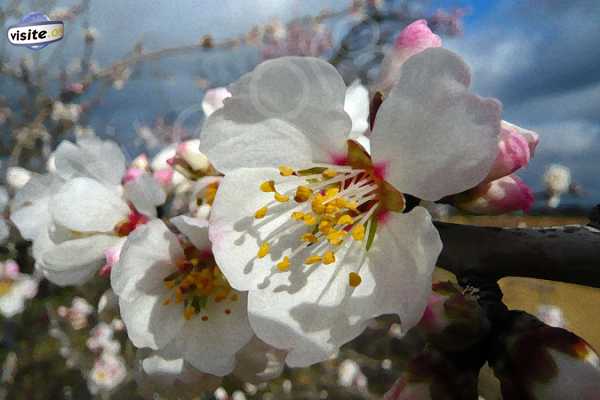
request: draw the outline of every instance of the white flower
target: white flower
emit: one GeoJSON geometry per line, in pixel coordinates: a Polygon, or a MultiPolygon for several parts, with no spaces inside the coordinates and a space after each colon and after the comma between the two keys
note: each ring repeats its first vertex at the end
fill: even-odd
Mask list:
{"type": "Polygon", "coordinates": [[[120,343],[113,338],[114,334],[114,330],[112,326],[104,322],[99,322],[90,332],[90,336],[87,341],[86,344],[89,349],[93,351],[100,352],[104,351],[109,353],[116,354],[120,353],[120,343]]]}
{"type": "Polygon", "coordinates": [[[57,174],[42,177],[28,185],[15,198],[16,206],[12,216],[13,220],[25,237],[34,239],[34,255],[38,266],[48,279],[59,285],[79,284],[89,279],[105,263],[106,251],[119,246],[130,232],[156,215],[156,207],[165,201],[165,194],[158,184],[147,174],[121,187],[120,183],[125,169],[125,159],[116,143],[93,138],[79,140],[77,145],[64,141],[56,151],[57,174]]]}
{"type": "Polygon", "coordinates": [[[57,311],[59,316],[65,319],[69,322],[73,329],[78,330],[82,329],[86,327],[88,323],[88,318],[94,311],[93,306],[87,302],[84,298],[78,297],[73,298],[73,299],[70,307],[60,306],[57,311]]]}
{"type": "Polygon", "coordinates": [[[159,220],[152,221],[132,233],[126,241],[118,264],[112,269],[111,282],[114,292],[118,295],[121,314],[131,340],[137,348],[148,347],[156,351],[172,345],[179,356],[201,371],[220,376],[230,373],[235,365],[235,354],[253,338],[246,312],[246,295],[238,293],[232,289],[216,265],[212,256],[206,221],[182,216],[172,219],[173,223],[185,237],[180,239],[159,220]]]}
{"type": "Polygon", "coordinates": [[[127,369],[124,360],[119,356],[111,353],[103,352],[99,358],[95,362],[93,367],[88,376],[88,388],[92,394],[96,394],[99,392],[109,392],[113,390],[124,381],[127,376],[127,369]]]}
{"type": "Polygon", "coordinates": [[[24,310],[26,300],[33,298],[36,295],[38,286],[37,280],[29,275],[20,273],[18,264],[12,260],[8,260],[0,263],[0,314],[7,318],[9,318],[20,313],[24,310]]]}
{"type": "Polygon", "coordinates": [[[560,197],[569,191],[571,184],[571,172],[568,167],[558,164],[551,164],[546,170],[543,177],[543,180],[548,198],[547,205],[552,208],[556,208],[560,203],[560,197]]]}
{"type": "Polygon", "coordinates": [[[265,62],[230,87],[232,95],[223,108],[208,117],[201,138],[201,148],[217,170],[225,173],[210,214],[210,235],[216,260],[233,288],[248,292],[248,307],[251,325],[259,338],[278,348],[290,350],[286,362],[291,366],[304,366],[327,359],[343,344],[361,333],[369,319],[388,312],[398,314],[406,331],[419,321],[431,289],[431,274],[442,245],[426,209],[416,206],[404,214],[407,192],[414,199],[434,200],[469,189],[483,180],[496,157],[500,127],[500,106],[495,100],[479,98],[468,91],[469,69],[460,58],[445,49],[431,49],[410,58],[404,65],[401,79],[380,107],[371,137],[371,155],[349,138],[352,122],[343,108],[346,87],[334,67],[318,59],[286,57],[265,62]]]}

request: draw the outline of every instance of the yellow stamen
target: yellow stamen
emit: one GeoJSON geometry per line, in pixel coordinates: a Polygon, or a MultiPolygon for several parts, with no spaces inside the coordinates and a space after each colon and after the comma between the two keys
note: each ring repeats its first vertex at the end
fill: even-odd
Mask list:
{"type": "Polygon", "coordinates": [[[268,210],[269,209],[265,206],[256,211],[255,215],[254,215],[256,219],[260,219],[266,216],[268,210]]]}
{"type": "Polygon", "coordinates": [[[291,176],[294,172],[294,171],[291,167],[283,165],[281,166],[279,166],[280,175],[283,176],[291,176]]]}
{"type": "Polygon", "coordinates": [[[319,230],[321,233],[326,234],[332,229],[332,226],[330,222],[326,220],[322,220],[319,224],[319,230]]]}
{"type": "Polygon", "coordinates": [[[315,225],[317,222],[316,217],[312,214],[305,214],[303,218],[304,223],[307,225],[315,225]]]}
{"type": "Polygon", "coordinates": [[[334,263],[336,259],[334,253],[331,251],[327,251],[323,256],[323,263],[326,265],[334,263]]]}
{"type": "Polygon", "coordinates": [[[276,192],[274,196],[275,200],[282,203],[286,202],[289,200],[289,196],[287,195],[281,194],[276,192]]]}
{"type": "Polygon", "coordinates": [[[175,287],[176,285],[174,281],[165,281],[164,284],[167,289],[171,289],[175,287]]]}
{"type": "Polygon", "coordinates": [[[291,218],[296,221],[298,221],[303,220],[303,219],[305,215],[303,212],[295,211],[292,214],[291,218]]]}
{"type": "Polygon", "coordinates": [[[356,224],[352,230],[352,235],[353,239],[359,241],[364,239],[365,235],[365,226],[362,224],[356,224]]]}
{"type": "Polygon", "coordinates": [[[337,187],[329,187],[325,192],[325,197],[329,199],[335,196],[339,193],[339,188],[337,187]]]}
{"type": "Polygon", "coordinates": [[[334,177],[337,176],[337,171],[336,171],[332,169],[326,169],[326,170],[322,172],[322,176],[325,178],[329,179],[334,177]]]}
{"type": "Polygon", "coordinates": [[[312,255],[312,256],[307,257],[304,262],[304,264],[309,265],[320,263],[322,259],[321,256],[316,255],[312,255]]]}
{"type": "Polygon", "coordinates": [[[358,274],[354,272],[350,272],[349,275],[349,285],[354,288],[360,285],[362,281],[362,279],[358,274]]]}
{"type": "Polygon", "coordinates": [[[310,233],[306,233],[301,236],[301,240],[305,242],[313,243],[317,243],[318,241],[318,239],[314,234],[310,233]]]}
{"type": "Polygon", "coordinates": [[[325,206],[323,204],[323,200],[322,196],[319,195],[319,196],[313,199],[311,203],[311,207],[313,212],[317,214],[321,214],[325,211],[325,206]]]}
{"type": "Polygon", "coordinates": [[[300,203],[309,200],[313,193],[312,189],[309,188],[305,186],[298,186],[294,199],[295,201],[300,203]]]}
{"type": "Polygon", "coordinates": [[[349,225],[353,223],[353,221],[352,217],[346,214],[340,217],[337,222],[338,225],[349,225]]]}
{"type": "Polygon", "coordinates": [[[325,206],[325,213],[328,214],[334,214],[338,212],[339,210],[337,206],[333,204],[330,203],[325,206]]]}
{"type": "Polygon", "coordinates": [[[282,261],[278,262],[276,266],[279,271],[284,272],[288,270],[289,270],[290,265],[290,261],[288,256],[285,256],[282,261]]]}
{"type": "Polygon", "coordinates": [[[327,234],[327,238],[330,244],[336,246],[340,244],[345,236],[346,232],[342,231],[333,230],[327,234]]]}
{"type": "Polygon", "coordinates": [[[269,180],[271,181],[266,181],[261,183],[260,188],[261,191],[264,192],[274,192],[276,191],[275,186],[275,184],[273,180],[269,180]]]}
{"type": "Polygon", "coordinates": [[[268,243],[264,242],[266,243],[262,243],[258,251],[257,256],[258,258],[262,258],[266,256],[269,252],[270,251],[270,247],[268,243]]]}

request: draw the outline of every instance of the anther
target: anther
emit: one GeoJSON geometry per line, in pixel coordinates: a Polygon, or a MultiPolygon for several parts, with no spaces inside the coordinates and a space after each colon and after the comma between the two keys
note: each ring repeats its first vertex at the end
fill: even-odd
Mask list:
{"type": "Polygon", "coordinates": [[[360,285],[362,281],[362,278],[358,274],[354,272],[350,272],[349,275],[349,285],[354,288],[360,285]]]}
{"type": "Polygon", "coordinates": [[[281,261],[276,265],[278,270],[282,272],[284,272],[288,270],[290,266],[290,261],[288,256],[285,256],[282,261],[281,261]]]}
{"type": "Polygon", "coordinates": [[[268,209],[266,206],[257,210],[254,216],[255,216],[256,219],[260,219],[266,216],[268,209]]]}
{"type": "Polygon", "coordinates": [[[262,243],[258,251],[257,256],[258,258],[262,258],[266,256],[269,252],[270,251],[270,247],[268,243],[267,242],[263,242],[265,243],[262,243]]]}
{"type": "Polygon", "coordinates": [[[283,165],[279,167],[279,171],[281,176],[291,176],[294,172],[294,171],[291,167],[283,165]]]}
{"type": "Polygon", "coordinates": [[[263,192],[274,192],[276,191],[275,186],[275,184],[273,180],[269,180],[269,181],[262,182],[260,186],[260,190],[263,192]]]}

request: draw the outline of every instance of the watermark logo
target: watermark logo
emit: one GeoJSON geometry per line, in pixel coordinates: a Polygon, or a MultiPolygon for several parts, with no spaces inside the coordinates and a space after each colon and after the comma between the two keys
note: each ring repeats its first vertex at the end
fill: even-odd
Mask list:
{"type": "Polygon", "coordinates": [[[10,43],[17,46],[24,46],[34,50],[38,50],[44,48],[50,43],[58,41],[62,39],[64,35],[64,25],[62,21],[52,21],[44,14],[37,12],[26,14],[17,25],[9,27],[7,34],[10,43]]]}

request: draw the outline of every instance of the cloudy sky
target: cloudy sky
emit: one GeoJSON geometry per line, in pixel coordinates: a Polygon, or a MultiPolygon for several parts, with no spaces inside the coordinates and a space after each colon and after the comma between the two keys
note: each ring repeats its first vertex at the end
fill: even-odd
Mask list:
{"type": "Polygon", "coordinates": [[[536,158],[523,176],[532,185],[539,185],[539,178],[547,164],[554,162],[563,163],[572,169],[574,179],[590,193],[583,199],[588,204],[600,202],[600,50],[598,42],[600,38],[600,2],[593,0],[557,0],[489,1],[482,0],[461,2],[472,9],[465,21],[464,37],[445,41],[446,46],[461,53],[473,68],[475,89],[483,95],[497,97],[503,102],[505,119],[538,131],[542,139],[536,158]]]}
{"type": "MultiPolygon", "coordinates": [[[[437,8],[466,7],[470,11],[465,18],[464,36],[444,40],[446,46],[460,53],[473,68],[474,89],[480,94],[499,98],[503,102],[505,119],[539,132],[542,139],[536,158],[522,176],[534,189],[541,189],[540,179],[545,167],[552,162],[563,163],[572,169],[574,179],[588,191],[588,195],[576,202],[600,203],[600,180],[598,176],[600,160],[600,38],[600,0],[431,0],[428,7],[431,13],[437,8]]],[[[284,19],[317,12],[325,7],[340,8],[349,5],[349,0],[221,0],[184,0],[173,2],[146,0],[143,7],[133,0],[92,1],[89,22],[100,32],[94,56],[102,66],[131,50],[132,43],[142,40],[146,49],[190,43],[209,32],[218,39],[240,34],[273,17],[284,19]]],[[[121,142],[133,139],[133,128],[136,123],[148,123],[156,114],[171,110],[176,113],[199,104],[202,94],[194,84],[195,79],[210,70],[213,79],[223,84],[249,69],[259,60],[253,51],[240,51],[235,54],[218,54],[210,58],[174,58],[163,62],[153,79],[153,66],[149,67],[146,79],[130,82],[123,91],[110,93],[92,120],[92,124],[114,126],[121,142]]],[[[68,60],[81,52],[81,42],[74,39],[78,32],[66,30],[71,39],[56,45],[62,55],[57,60],[68,60]]],[[[12,50],[12,56],[19,57],[26,49],[12,50]]],[[[66,0],[58,3],[67,4],[73,1],[66,0]]]]}

